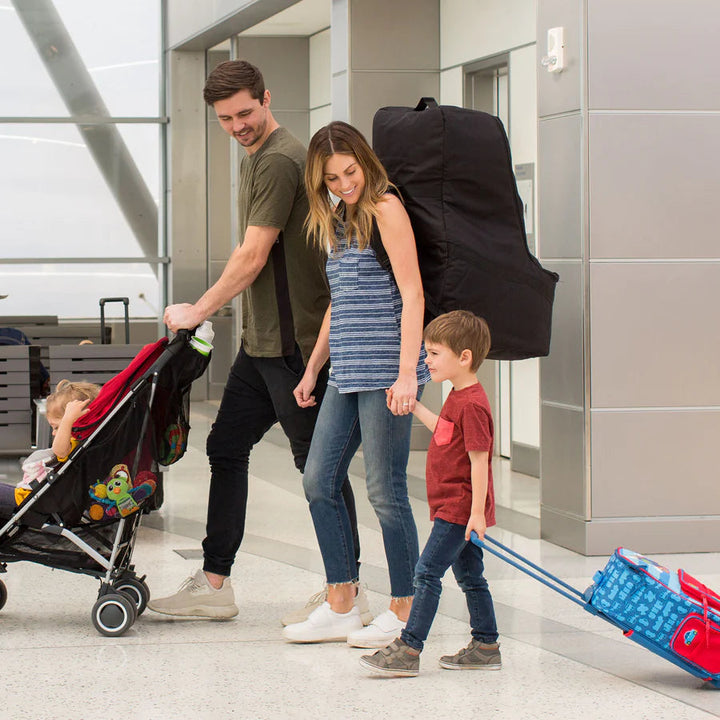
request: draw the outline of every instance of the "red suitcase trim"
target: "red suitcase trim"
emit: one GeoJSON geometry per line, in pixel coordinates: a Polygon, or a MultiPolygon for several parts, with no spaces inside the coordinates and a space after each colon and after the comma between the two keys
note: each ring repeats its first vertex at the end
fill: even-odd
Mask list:
{"type": "Polygon", "coordinates": [[[702,583],[682,569],[678,571],[678,576],[681,588],[688,596],[702,603],[704,607],[708,606],[716,611],[720,610],[720,596],[702,583]]]}
{"type": "Polygon", "coordinates": [[[720,673],[720,627],[709,621],[700,615],[690,614],[680,624],[671,641],[671,648],[680,656],[700,667],[712,674],[720,673]]]}

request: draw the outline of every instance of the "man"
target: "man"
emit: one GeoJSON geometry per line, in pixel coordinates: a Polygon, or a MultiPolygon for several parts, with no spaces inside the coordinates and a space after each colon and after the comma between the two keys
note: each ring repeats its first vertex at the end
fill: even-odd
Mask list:
{"type": "MultiPolygon", "coordinates": [[[[211,474],[203,568],[183,584],[175,595],[150,601],[148,608],[169,615],[229,618],[238,614],[229,575],[243,537],[247,502],[249,454],[252,448],[278,420],[290,443],[297,468],[303,472],[318,409],[327,381],[327,368],[317,386],[316,407],[300,408],[293,395],[318,334],[330,298],[320,256],[306,241],[304,226],[308,206],[304,185],[305,148],[275,120],[270,109],[271,96],[258,69],[244,60],[221,63],[209,76],[203,93],[206,103],[214,108],[222,128],[242,145],[246,153],[241,163],[239,182],[239,225],[242,242],[234,249],[219,280],[194,304],[176,304],[165,308],[164,321],[173,333],[182,328],[195,328],[242,292],[243,342],[228,377],[218,415],[206,442],[211,474]]],[[[353,493],[347,478],[342,493],[352,515],[357,558],[359,551],[353,493]]],[[[308,614],[324,599],[320,593],[304,608],[282,619],[286,624],[308,614]]],[[[359,586],[356,602],[368,623],[371,618],[366,596],[359,586]]]]}

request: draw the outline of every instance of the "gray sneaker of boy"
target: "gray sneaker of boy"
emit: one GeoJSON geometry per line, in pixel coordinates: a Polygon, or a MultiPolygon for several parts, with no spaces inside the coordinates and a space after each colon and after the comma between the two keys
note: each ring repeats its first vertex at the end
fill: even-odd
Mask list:
{"type": "Polygon", "coordinates": [[[378,651],[372,655],[365,655],[360,657],[360,665],[371,672],[397,677],[413,677],[419,674],[420,653],[406,644],[398,637],[389,646],[378,651]]]}
{"type": "Polygon", "coordinates": [[[502,662],[498,643],[486,644],[479,641],[473,638],[467,647],[462,649],[452,656],[442,656],[439,661],[440,666],[445,669],[458,670],[482,669],[485,670],[497,670],[501,669],[502,662]]]}

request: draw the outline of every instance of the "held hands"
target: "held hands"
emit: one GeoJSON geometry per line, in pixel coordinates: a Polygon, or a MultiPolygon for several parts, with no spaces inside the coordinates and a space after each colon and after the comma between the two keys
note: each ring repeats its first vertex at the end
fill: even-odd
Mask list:
{"type": "Polygon", "coordinates": [[[192,329],[198,326],[205,318],[198,318],[194,305],[186,303],[176,304],[166,307],[163,318],[163,321],[170,330],[175,333],[180,329],[192,329]]]}
{"type": "Polygon", "coordinates": [[[299,407],[305,408],[317,405],[315,397],[312,393],[315,387],[317,379],[317,373],[307,368],[300,382],[296,387],[293,394],[299,407]]]}
{"type": "Polygon", "coordinates": [[[417,378],[414,371],[411,375],[400,375],[393,385],[386,392],[386,401],[388,409],[395,415],[407,415],[412,413],[415,408],[417,392],[417,378]]]}
{"type": "Polygon", "coordinates": [[[470,542],[471,531],[475,531],[480,540],[484,540],[487,528],[484,511],[479,513],[471,513],[465,532],[465,540],[470,542]]]}

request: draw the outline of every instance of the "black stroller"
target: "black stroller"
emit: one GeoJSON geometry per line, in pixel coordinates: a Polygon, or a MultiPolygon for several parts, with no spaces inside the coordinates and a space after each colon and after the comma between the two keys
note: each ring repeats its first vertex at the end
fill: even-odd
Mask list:
{"type": "MultiPolygon", "coordinates": [[[[125,632],[145,609],[150,596],[148,586],[131,565],[133,549],[142,514],[158,508],[162,501],[162,477],[159,469],[180,460],[187,446],[190,389],[192,382],[204,373],[210,358],[192,348],[188,331],[182,331],[170,342],[165,338],[145,347],[126,369],[106,383],[72,431],[79,444],[65,462],[54,467],[42,480],[31,482],[32,492],[5,518],[0,517],[0,573],[6,572],[8,563],[24,560],[95,577],[101,581],[98,598],[92,610],[92,622],[101,635],[118,636],[125,632]]],[[[6,585],[0,580],[0,609],[8,599],[6,585]]]]}

